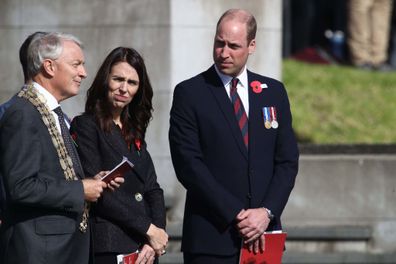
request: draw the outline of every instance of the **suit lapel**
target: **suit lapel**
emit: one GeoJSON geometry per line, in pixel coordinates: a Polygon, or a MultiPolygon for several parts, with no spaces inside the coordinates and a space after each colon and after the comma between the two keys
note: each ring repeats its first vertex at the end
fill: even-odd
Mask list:
{"type": "MultiPolygon", "coordinates": [[[[134,165],[134,170],[138,176],[143,182],[145,178],[141,176],[144,174],[142,174],[140,162],[140,158],[136,152],[130,152],[122,136],[120,129],[114,125],[111,129],[111,133],[106,133],[105,138],[106,142],[110,145],[112,149],[122,157],[123,156],[127,157],[129,161],[131,161],[134,165]]],[[[121,159],[118,161],[121,162],[121,159]]]]}
{"type": "Polygon", "coordinates": [[[213,65],[209,70],[205,72],[205,80],[207,84],[209,89],[215,98],[229,125],[231,133],[232,133],[237,144],[240,150],[246,159],[248,159],[248,153],[243,141],[242,135],[239,127],[237,123],[230,99],[227,94],[225,90],[222,82],[215,70],[213,65]]]}

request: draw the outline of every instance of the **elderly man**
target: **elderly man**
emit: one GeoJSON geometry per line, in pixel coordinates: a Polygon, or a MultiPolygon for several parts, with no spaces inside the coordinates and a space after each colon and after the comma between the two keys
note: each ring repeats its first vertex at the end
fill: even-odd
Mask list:
{"type": "Polygon", "coordinates": [[[88,208],[87,203],[97,201],[106,185],[99,178],[104,172],[100,173],[95,179],[85,179],[59,103],[64,100],[75,95],[79,92],[81,82],[86,76],[84,65],[84,57],[80,42],[75,36],[59,33],[47,33],[34,36],[28,48],[28,76],[32,78],[32,82],[21,90],[0,121],[0,172],[4,185],[6,203],[0,233],[0,262],[4,264],[15,263],[72,263],[81,264],[89,262],[89,226],[87,226],[88,208]]]}

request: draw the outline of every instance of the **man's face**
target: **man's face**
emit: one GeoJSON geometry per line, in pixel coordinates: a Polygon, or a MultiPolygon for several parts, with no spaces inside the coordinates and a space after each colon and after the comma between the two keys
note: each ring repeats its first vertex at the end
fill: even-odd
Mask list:
{"type": "Polygon", "coordinates": [[[218,69],[224,74],[235,77],[242,71],[247,61],[249,54],[253,53],[255,49],[255,40],[250,41],[250,43],[247,42],[247,32],[246,25],[236,20],[224,19],[220,24],[217,30],[214,41],[213,56],[214,62],[218,69]]]}
{"type": "Polygon", "coordinates": [[[81,48],[77,44],[72,41],[67,40],[63,42],[63,49],[61,54],[58,59],[55,60],[55,70],[52,82],[53,82],[54,92],[59,96],[54,96],[60,101],[68,98],[78,94],[82,80],[87,77],[87,74],[84,65],[85,62],[83,53],[81,48]]]}

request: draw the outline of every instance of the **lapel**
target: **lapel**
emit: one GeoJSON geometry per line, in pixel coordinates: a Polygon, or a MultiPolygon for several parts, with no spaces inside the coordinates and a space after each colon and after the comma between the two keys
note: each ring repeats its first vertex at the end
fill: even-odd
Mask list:
{"type": "Polygon", "coordinates": [[[236,120],[235,116],[230,99],[227,94],[224,88],[223,84],[213,65],[211,68],[204,73],[206,83],[209,89],[215,98],[219,107],[228,123],[230,130],[235,140],[235,141],[244,157],[248,160],[248,152],[244,144],[241,132],[236,120]]]}
{"type": "MultiPolygon", "coordinates": [[[[137,153],[136,151],[130,152],[127,145],[124,140],[120,129],[114,124],[111,129],[111,133],[105,133],[105,137],[104,135],[105,140],[112,149],[114,152],[118,153],[120,157],[124,156],[128,158],[128,160],[134,164],[134,168],[133,169],[141,180],[144,181],[144,178],[142,173],[141,162],[140,163],[141,158],[137,153]]],[[[121,158],[120,160],[117,162],[121,162],[121,158]]]]}
{"type": "MultiPolygon", "coordinates": [[[[248,76],[248,83],[249,105],[249,123],[254,124],[258,124],[262,123],[263,125],[262,107],[267,106],[273,106],[273,102],[271,94],[271,88],[266,88],[262,89],[260,93],[255,93],[250,85],[252,81],[260,81],[263,85],[263,78],[258,75],[251,72],[247,70],[248,76]]],[[[249,126],[252,127],[254,126],[249,126]]]]}

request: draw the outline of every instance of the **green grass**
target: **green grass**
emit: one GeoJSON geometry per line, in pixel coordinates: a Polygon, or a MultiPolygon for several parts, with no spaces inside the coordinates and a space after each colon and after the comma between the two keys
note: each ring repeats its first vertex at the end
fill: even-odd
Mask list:
{"type": "Polygon", "coordinates": [[[287,59],[283,63],[283,80],[289,95],[293,117],[293,125],[299,142],[304,142],[324,144],[347,144],[352,143],[373,144],[378,143],[385,144],[396,143],[396,71],[387,73],[362,71],[352,67],[310,64],[287,59]]]}

